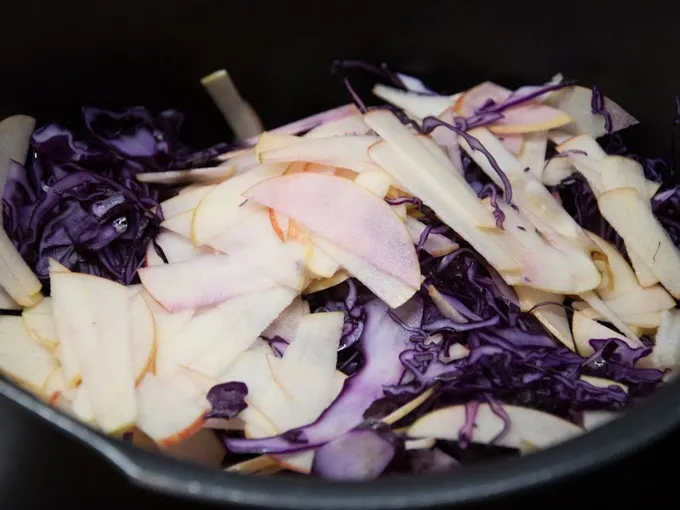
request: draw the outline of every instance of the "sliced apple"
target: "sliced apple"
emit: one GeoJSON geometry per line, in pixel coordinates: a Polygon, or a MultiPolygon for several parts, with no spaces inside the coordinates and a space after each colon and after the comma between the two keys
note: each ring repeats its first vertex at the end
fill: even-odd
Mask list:
{"type": "Polygon", "coordinates": [[[610,422],[619,417],[620,413],[613,412],[609,411],[585,411],[583,414],[583,425],[586,431],[590,431],[605,425],[610,422]]]}
{"type": "Polygon", "coordinates": [[[297,293],[293,290],[285,287],[277,287],[235,297],[216,307],[195,316],[188,325],[177,333],[166,347],[174,353],[175,364],[188,368],[211,377],[220,377],[240,355],[255,343],[258,337],[281,313],[292,301],[297,293]]]}
{"type": "MultiPolygon", "coordinates": [[[[518,159],[524,168],[529,168],[529,170],[538,180],[542,180],[542,176],[545,165],[545,157],[547,146],[547,133],[543,131],[526,134],[523,138],[524,142],[518,155],[518,159]]],[[[504,145],[508,148],[507,144],[504,145]]]]}
{"type": "MultiPolygon", "coordinates": [[[[510,426],[505,435],[501,436],[505,426],[504,420],[493,412],[489,404],[481,403],[478,408],[470,440],[475,443],[492,444],[519,449],[523,454],[530,453],[536,449],[544,449],[582,434],[584,430],[568,421],[553,415],[532,409],[509,405],[503,405],[503,409],[510,419],[510,426]]],[[[432,438],[457,441],[461,430],[467,422],[466,406],[460,405],[443,408],[429,413],[416,421],[408,430],[408,436],[412,438],[432,438]]]]}
{"type": "Polygon", "coordinates": [[[263,163],[290,163],[300,161],[327,165],[344,168],[360,173],[367,170],[379,170],[368,156],[368,148],[378,141],[378,137],[367,135],[362,136],[353,136],[322,138],[310,138],[302,139],[297,143],[260,153],[260,158],[263,163]]]}
{"type": "Polygon", "coordinates": [[[500,134],[516,134],[540,132],[561,127],[571,122],[571,117],[562,111],[537,103],[527,103],[503,110],[503,117],[489,126],[489,128],[493,133],[500,134]]]}
{"type": "Polygon", "coordinates": [[[296,219],[318,234],[334,240],[334,243],[368,261],[374,266],[414,287],[420,286],[420,271],[414,248],[407,231],[402,222],[386,203],[353,182],[340,178],[314,174],[303,173],[280,177],[262,182],[250,189],[245,195],[251,199],[296,219]]]}
{"type": "MultiPolygon", "coordinates": [[[[366,260],[333,243],[322,237],[314,236],[313,240],[314,244],[319,246],[326,252],[353,276],[359,280],[377,296],[392,308],[397,308],[410,299],[420,286],[420,280],[416,286],[407,285],[404,281],[389,273],[383,271],[366,260]]],[[[310,293],[309,288],[305,292],[310,293]]]]}
{"type": "Polygon", "coordinates": [[[588,318],[581,312],[574,312],[572,320],[572,331],[575,344],[578,352],[581,356],[586,357],[590,356],[594,351],[590,344],[590,340],[597,339],[611,339],[613,338],[621,340],[633,348],[637,348],[645,346],[639,340],[635,342],[607,327],[593,320],[588,318]]]}
{"type": "Polygon", "coordinates": [[[628,394],[628,388],[626,385],[609,379],[585,375],[581,375],[578,379],[598,388],[607,388],[613,386],[620,388],[628,394]]]}
{"type": "Polygon", "coordinates": [[[603,302],[592,290],[581,294],[579,297],[587,303],[613,325],[627,337],[632,343],[636,345],[640,343],[639,337],[635,333],[609,306],[608,303],[603,302]]]}
{"type": "Polygon", "coordinates": [[[384,198],[387,194],[392,184],[392,180],[388,173],[381,170],[376,170],[374,171],[366,171],[359,174],[354,180],[355,183],[367,189],[380,198],[384,198]]]}
{"type": "MultiPolygon", "coordinates": [[[[581,228],[537,178],[530,172],[524,172],[524,168],[518,159],[506,149],[492,133],[486,128],[477,128],[469,131],[469,134],[475,137],[495,159],[510,181],[513,189],[513,200],[520,209],[542,234],[552,240],[555,233],[567,239],[575,242],[580,251],[592,244],[581,228]]],[[[461,138],[461,146],[480,167],[497,185],[502,187],[502,181],[485,156],[481,153],[472,149],[466,141],[461,138]]]]}
{"type": "Polygon", "coordinates": [[[52,299],[56,329],[61,346],[67,345],[72,348],[82,373],[83,384],[87,390],[97,423],[108,433],[115,433],[128,428],[134,424],[137,417],[135,394],[135,379],[132,366],[132,327],[128,291],[124,286],[98,277],[82,274],[57,272],[51,274],[52,299]]]}
{"type": "Polygon", "coordinates": [[[13,300],[9,294],[0,286],[0,310],[20,310],[21,306],[13,300]]]}
{"type": "Polygon", "coordinates": [[[489,81],[485,81],[469,89],[459,96],[454,106],[454,111],[459,115],[468,116],[472,116],[476,114],[478,109],[482,107],[488,102],[493,102],[497,104],[505,102],[513,92],[506,88],[489,81]]]}
{"type": "Polygon", "coordinates": [[[569,177],[577,171],[572,162],[566,157],[555,157],[548,159],[542,172],[541,180],[545,186],[557,186],[564,180],[569,177]]]}
{"type": "Polygon", "coordinates": [[[159,345],[172,338],[175,334],[186,326],[191,320],[195,313],[194,309],[185,309],[179,312],[174,313],[170,313],[144,290],[140,294],[144,299],[149,307],[154,319],[156,336],[156,343],[159,345]]]}
{"type": "Polygon", "coordinates": [[[53,355],[42,347],[28,332],[21,317],[7,316],[0,316],[0,372],[13,381],[35,393],[40,394],[48,379],[58,366],[57,361],[53,355]]]}
{"type": "Polygon", "coordinates": [[[190,169],[188,170],[177,170],[157,172],[148,172],[137,174],[136,178],[139,182],[161,184],[174,185],[190,183],[211,183],[228,179],[236,173],[236,167],[227,163],[212,167],[190,169]]]}
{"type": "Polygon", "coordinates": [[[649,287],[659,283],[659,279],[643,261],[641,257],[634,250],[629,248],[627,244],[624,242],[628,256],[630,260],[638,281],[642,287],[649,287]]]}
{"type": "MultiPolygon", "coordinates": [[[[192,221],[194,214],[194,210],[189,210],[162,222],[160,227],[187,239],[191,239],[192,233],[192,221]]],[[[192,245],[197,246],[193,242],[192,245]]]]}
{"type": "MultiPolygon", "coordinates": [[[[591,103],[592,99],[592,89],[574,85],[554,92],[548,99],[546,103],[568,114],[573,121],[560,129],[575,134],[587,133],[595,138],[602,136],[608,133],[603,115],[592,113],[591,103]]],[[[616,132],[639,122],[611,99],[604,97],[604,109],[610,114],[612,122],[611,132],[616,132]]]]}
{"type": "Polygon", "coordinates": [[[205,196],[217,186],[215,185],[201,187],[188,192],[179,194],[161,203],[161,209],[166,220],[195,209],[203,198],[205,196]]]}
{"type": "Polygon", "coordinates": [[[334,276],[340,268],[339,263],[321,248],[317,245],[313,245],[313,251],[311,256],[307,263],[307,269],[310,274],[316,278],[330,278],[334,276]]]}
{"type": "Polygon", "coordinates": [[[469,323],[468,319],[463,315],[453,306],[446,299],[433,285],[428,285],[427,290],[433,302],[442,315],[447,318],[460,323],[469,323]]]}
{"type": "Polygon", "coordinates": [[[564,345],[570,349],[575,351],[574,339],[570,328],[565,309],[561,305],[564,300],[564,296],[541,291],[527,287],[517,286],[515,290],[520,301],[520,307],[522,311],[530,311],[552,335],[564,345]],[[558,304],[554,306],[542,306],[534,308],[537,304],[556,302],[558,304]]]}
{"type": "Polygon", "coordinates": [[[25,325],[31,335],[47,349],[52,352],[56,350],[59,344],[54,323],[51,298],[47,297],[34,307],[25,309],[22,314],[25,325]]]}
{"type": "Polygon", "coordinates": [[[325,138],[335,136],[359,136],[366,135],[370,132],[370,128],[365,123],[361,114],[357,113],[343,118],[327,122],[309,131],[304,137],[307,138],[325,138]]]}
{"type": "Polygon", "coordinates": [[[340,269],[333,277],[311,281],[302,293],[306,295],[322,291],[336,286],[344,282],[350,278],[350,274],[344,269],[340,269]]]}
{"type": "Polygon", "coordinates": [[[245,202],[242,193],[258,182],[280,175],[285,171],[287,165],[261,165],[247,172],[224,182],[213,189],[201,199],[194,212],[191,225],[191,234],[192,240],[196,246],[205,245],[219,234],[233,222],[241,204],[245,202]]]}
{"type": "Polygon", "coordinates": [[[525,139],[526,135],[518,134],[506,134],[504,135],[499,135],[498,137],[501,142],[507,150],[514,154],[518,156],[523,152],[525,139]]]}
{"type": "Polygon", "coordinates": [[[35,306],[42,298],[41,290],[42,285],[30,268],[23,259],[8,236],[4,228],[0,228],[0,287],[18,304],[24,306],[35,306]]]}
{"type": "MultiPolygon", "coordinates": [[[[205,247],[195,247],[191,241],[186,237],[170,230],[162,230],[156,238],[156,242],[161,248],[167,259],[170,264],[189,261],[199,256],[213,253],[212,249],[205,247]]],[[[150,267],[162,265],[165,263],[157,253],[152,242],[147,249],[146,260],[146,265],[150,267]]]]}
{"type": "Polygon", "coordinates": [[[661,286],[657,285],[646,289],[639,287],[631,290],[627,293],[605,300],[606,304],[614,313],[623,318],[631,314],[641,314],[651,312],[658,312],[676,307],[675,300],[661,286]]]}
{"type": "MultiPolygon", "coordinates": [[[[55,353],[63,371],[63,375],[65,379],[68,388],[74,388],[80,384],[82,378],[79,363],[74,349],[70,339],[66,339],[66,341],[62,341],[57,330],[57,338],[58,346],[55,353]]],[[[53,259],[50,259],[49,264],[50,275],[58,273],[67,274],[71,273],[68,269],[53,259]]],[[[50,306],[51,302],[52,298],[50,298],[50,306]]]]}
{"type": "Polygon", "coordinates": [[[633,159],[620,156],[609,156],[602,161],[603,167],[601,171],[603,191],[607,191],[618,188],[635,188],[641,197],[648,198],[648,188],[642,165],[633,159]]]}
{"type": "Polygon", "coordinates": [[[300,297],[296,297],[293,301],[274,321],[263,333],[264,337],[270,338],[278,336],[290,342],[293,340],[300,322],[304,316],[310,313],[309,303],[300,297]]]}
{"type": "Polygon", "coordinates": [[[69,409],[71,413],[80,420],[91,425],[97,426],[96,419],[89,395],[85,386],[78,386],[80,387],[69,390],[65,395],[69,402],[69,409]]]}
{"type": "Polygon", "coordinates": [[[574,135],[563,130],[563,129],[558,128],[554,129],[548,131],[548,139],[557,145],[561,144],[565,142],[574,136],[574,135]]]}
{"type": "Polygon", "coordinates": [[[300,136],[288,134],[279,134],[271,132],[263,132],[259,137],[257,143],[253,149],[255,155],[262,164],[263,162],[261,157],[262,153],[278,149],[299,143],[302,139],[300,136]]]}
{"type": "Polygon", "coordinates": [[[276,283],[271,279],[250,268],[240,258],[224,255],[207,255],[190,261],[140,269],[138,273],[146,291],[168,311],[173,312],[189,308],[193,309],[218,304],[238,295],[274,287],[276,283]]]}
{"type": "Polygon", "coordinates": [[[608,283],[610,284],[605,288],[601,286],[597,289],[600,296],[606,300],[622,295],[639,288],[638,281],[633,271],[616,247],[592,232],[586,231],[587,234],[604,254],[607,256],[607,266],[612,277],[608,283]]]}
{"type": "Polygon", "coordinates": [[[142,294],[138,293],[130,299],[131,321],[132,328],[131,341],[131,357],[133,373],[135,376],[136,385],[140,382],[146,373],[150,371],[154,364],[155,353],[156,349],[156,328],[153,314],[146,300],[142,294]]]}
{"type": "MultiPolygon", "coordinates": [[[[436,257],[442,257],[460,248],[459,245],[442,234],[430,233],[424,243],[423,248],[426,252],[436,257]]],[[[422,235],[426,228],[424,224],[414,218],[407,216],[405,220],[405,225],[414,244],[418,244],[422,235]]]]}
{"type": "MultiPolygon", "coordinates": [[[[248,405],[257,409],[262,409],[267,397],[270,387],[274,380],[271,371],[270,359],[275,357],[273,351],[265,341],[257,340],[251,347],[239,355],[234,363],[232,363],[226,371],[218,377],[219,383],[236,382],[243,382],[248,388],[248,394],[246,398],[248,405]]],[[[243,420],[246,427],[251,427],[261,421],[257,413],[244,413],[238,417],[243,420]]]]}
{"type": "Polygon", "coordinates": [[[674,309],[661,312],[660,317],[660,325],[655,340],[655,345],[653,350],[649,357],[652,366],[662,369],[670,368],[668,369],[676,370],[680,364],[680,310],[674,309]]]}
{"type": "Polygon", "coordinates": [[[380,135],[387,142],[374,145],[369,151],[371,159],[379,164],[400,184],[430,205],[440,217],[446,221],[448,216],[467,219],[473,226],[495,228],[495,221],[492,215],[480,205],[474,192],[467,184],[462,181],[459,174],[452,173],[448,167],[434,154],[389,111],[375,110],[366,114],[364,118],[368,125],[380,135]]]}
{"type": "Polygon", "coordinates": [[[261,206],[254,201],[250,201],[237,209],[231,224],[223,229],[221,233],[208,243],[211,247],[229,255],[238,260],[244,265],[278,283],[296,289],[301,289],[304,283],[305,269],[313,248],[309,242],[298,242],[293,239],[282,242],[272,228],[267,206],[261,206]]]}
{"type": "MultiPolygon", "coordinates": [[[[269,133],[273,134],[294,135],[311,129],[358,113],[358,109],[354,104],[350,103],[313,115],[279,127],[269,131],[269,133]]],[[[255,143],[254,137],[247,141],[255,143]]]]}
{"type": "Polygon", "coordinates": [[[66,383],[61,367],[57,366],[53,372],[48,377],[43,385],[41,393],[50,405],[54,405],[58,398],[69,390],[66,383]]]}
{"type": "Polygon", "coordinates": [[[629,248],[636,252],[644,264],[648,266],[659,279],[662,285],[676,298],[680,298],[680,254],[667,233],[654,215],[649,206],[647,199],[640,196],[635,188],[619,188],[602,194],[598,199],[598,205],[603,216],[624,240],[629,248]]]}
{"type": "MultiPolygon", "coordinates": [[[[502,118],[492,123],[490,128],[494,133],[503,134],[514,134],[544,131],[561,127],[569,123],[571,119],[566,113],[537,102],[528,102],[504,110],[502,118]]],[[[454,107],[456,113],[466,116],[474,116],[487,102],[492,101],[497,104],[505,102],[512,95],[511,91],[492,82],[484,82],[467,91],[459,98],[454,107]]]]}
{"type": "MultiPolygon", "coordinates": [[[[626,324],[630,326],[634,333],[635,333],[635,328],[640,328],[644,330],[652,330],[658,328],[660,324],[660,312],[645,312],[643,313],[639,313],[624,315],[624,320],[626,324]]],[[[581,302],[576,302],[572,305],[575,310],[580,312],[585,316],[591,319],[599,321],[607,321],[607,319],[600,313],[596,311],[585,303],[581,302]]],[[[644,333],[636,333],[639,336],[644,333]]]]}
{"type": "Polygon", "coordinates": [[[180,371],[169,377],[160,377],[148,373],[137,389],[137,396],[139,408],[139,417],[136,425],[158,444],[163,447],[169,447],[181,443],[200,431],[203,426],[205,414],[210,409],[210,405],[205,396],[205,389],[184,371],[180,371]]]}
{"type": "MultiPolygon", "coordinates": [[[[425,180],[417,179],[408,186],[417,186],[413,190],[419,197],[425,197],[424,202],[435,211],[440,218],[459,235],[469,242],[499,271],[519,271],[519,264],[508,252],[502,233],[492,231],[496,228],[494,219],[490,230],[482,230],[478,227],[479,223],[468,216],[467,212],[459,209],[460,204],[457,200],[451,203],[449,197],[454,196],[459,197],[453,191],[447,199],[441,195],[441,183],[435,186],[434,182],[424,185],[425,180]]],[[[408,179],[414,176],[412,169],[406,164],[404,159],[392,146],[382,142],[371,148],[371,156],[397,179],[404,177],[408,179]]],[[[490,214],[475,197],[476,207],[482,206],[486,214],[490,214]]]]}
{"type": "MultiPolygon", "coordinates": [[[[450,129],[444,127],[440,127],[433,130],[430,136],[445,152],[448,158],[457,172],[462,175],[464,172],[460,146],[458,142],[458,135],[450,129]]],[[[455,117],[452,108],[449,108],[439,115],[439,119],[451,125],[455,123],[455,117]]]]}
{"type": "MultiPolygon", "coordinates": [[[[533,225],[524,218],[521,212],[516,211],[504,201],[499,201],[498,206],[504,214],[504,232],[517,241],[519,249],[513,251],[514,255],[520,262],[522,270],[522,279],[519,283],[542,291],[560,294],[576,294],[596,288],[600,283],[601,277],[588,252],[579,248],[557,235],[552,235],[548,239],[551,243],[546,242],[546,238],[539,235],[533,225]]],[[[505,280],[512,285],[516,282],[505,280]]]]}
{"type": "MultiPolygon", "coordinates": [[[[461,182],[466,182],[464,179],[463,174],[458,168],[445,151],[433,137],[424,135],[417,135],[417,138],[422,145],[428,150],[430,154],[438,160],[443,167],[446,167],[449,172],[461,182]]],[[[445,128],[439,128],[437,131],[445,130],[445,128]]]]}
{"type": "MultiPolygon", "coordinates": [[[[290,430],[314,422],[321,414],[337,397],[341,387],[335,381],[337,353],[344,323],[344,314],[340,312],[309,314],[301,320],[294,339],[281,360],[274,364],[276,382],[271,385],[261,409],[280,431],[290,430]]],[[[309,451],[296,454],[275,455],[274,460],[296,471],[306,473],[310,471],[313,458],[309,451]]]]}
{"type": "Polygon", "coordinates": [[[445,109],[453,107],[454,101],[451,96],[440,96],[424,95],[397,89],[380,84],[373,88],[373,94],[383,100],[403,110],[411,116],[420,119],[430,116],[439,116],[445,109]]]}

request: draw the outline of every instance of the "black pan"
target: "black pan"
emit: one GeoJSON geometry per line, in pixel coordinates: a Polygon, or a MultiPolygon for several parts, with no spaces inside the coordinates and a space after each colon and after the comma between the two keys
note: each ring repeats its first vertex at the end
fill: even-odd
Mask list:
{"type": "MultiPolygon", "coordinates": [[[[434,2],[404,3],[372,1],[314,2],[243,2],[195,0],[120,0],[111,4],[81,1],[41,2],[25,0],[5,9],[0,37],[0,117],[23,112],[44,121],[75,118],[83,104],[116,108],[140,103],[154,110],[172,107],[188,113],[187,139],[207,144],[230,136],[221,118],[202,91],[198,79],[217,68],[226,67],[269,128],[347,101],[343,88],[327,71],[334,58],[361,58],[375,62],[388,61],[394,68],[426,78],[434,87],[455,91],[488,78],[510,86],[544,81],[559,71],[588,85],[597,84],[643,123],[626,136],[641,153],[668,157],[675,94],[680,92],[680,68],[677,64],[677,22],[680,5],[651,1],[629,7],[589,1],[434,2]]],[[[586,473],[649,445],[680,424],[680,388],[674,383],[606,427],[549,450],[518,459],[469,468],[453,477],[389,478],[365,484],[334,484],[312,479],[240,477],[183,464],[111,440],[45,406],[4,380],[0,380],[0,412],[13,415],[0,430],[4,436],[16,436],[24,425],[36,428],[31,413],[41,417],[40,432],[52,426],[78,439],[71,448],[90,448],[125,474],[135,484],[152,491],[202,502],[272,508],[326,509],[379,508],[432,508],[494,499],[586,473]]],[[[16,455],[37,455],[41,452],[23,451],[16,455]]],[[[53,435],[56,441],[67,441],[63,434],[53,435]]]]}

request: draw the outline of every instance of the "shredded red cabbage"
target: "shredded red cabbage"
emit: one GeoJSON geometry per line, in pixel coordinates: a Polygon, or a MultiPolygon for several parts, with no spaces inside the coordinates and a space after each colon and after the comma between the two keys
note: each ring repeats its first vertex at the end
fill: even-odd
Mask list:
{"type": "Polygon", "coordinates": [[[207,398],[212,407],[211,411],[206,415],[206,418],[233,419],[244,410],[248,407],[245,400],[248,394],[248,389],[246,384],[238,382],[229,382],[213,387],[208,393],[207,398]]]}
{"type": "Polygon", "coordinates": [[[610,112],[606,109],[604,96],[601,92],[598,86],[592,86],[591,110],[593,114],[603,116],[605,122],[604,126],[607,133],[611,133],[613,128],[613,123],[612,118],[610,112]]]}
{"type": "Polygon", "coordinates": [[[143,262],[148,244],[156,235],[162,218],[159,206],[160,191],[136,180],[136,175],[142,172],[206,166],[212,163],[217,155],[230,149],[225,143],[198,152],[182,144],[178,138],[183,116],[175,111],[165,111],[155,118],[146,109],[139,107],[118,113],[88,107],[83,109],[85,130],[72,131],[56,124],[49,124],[37,130],[30,141],[34,154],[25,168],[13,163],[3,194],[3,216],[5,229],[20,253],[44,284],[48,285],[48,259],[53,258],[71,270],[101,276],[125,284],[135,283],[137,270],[143,262]]]}

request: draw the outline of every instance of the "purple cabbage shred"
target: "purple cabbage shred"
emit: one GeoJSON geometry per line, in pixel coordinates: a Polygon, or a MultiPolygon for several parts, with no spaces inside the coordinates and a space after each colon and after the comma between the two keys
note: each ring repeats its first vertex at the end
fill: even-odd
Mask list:
{"type": "Polygon", "coordinates": [[[52,257],[72,271],[97,275],[125,284],[136,283],[136,271],[143,263],[148,245],[156,237],[162,217],[159,206],[161,191],[136,180],[136,175],[143,172],[171,170],[211,165],[218,154],[230,149],[225,143],[203,150],[194,150],[179,142],[179,132],[184,119],[179,112],[168,110],[154,118],[148,110],[137,107],[118,113],[87,107],[83,111],[84,129],[70,130],[57,124],[44,125],[34,133],[31,140],[32,156],[25,168],[16,163],[12,164],[3,195],[3,217],[5,229],[22,256],[43,282],[48,283],[48,261],[52,257]]]}

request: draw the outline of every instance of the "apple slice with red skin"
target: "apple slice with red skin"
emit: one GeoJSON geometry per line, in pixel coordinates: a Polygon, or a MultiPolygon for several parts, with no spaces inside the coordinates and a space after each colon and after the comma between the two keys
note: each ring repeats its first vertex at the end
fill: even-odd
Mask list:
{"type": "Polygon", "coordinates": [[[311,254],[312,246],[307,242],[297,242],[293,239],[288,239],[284,242],[277,236],[272,227],[267,207],[263,207],[252,200],[238,208],[231,224],[223,229],[221,233],[209,242],[210,246],[239,260],[246,266],[279,284],[288,286],[295,289],[301,289],[304,282],[305,268],[311,254]]]}
{"type": "Polygon", "coordinates": [[[210,410],[210,405],[206,398],[206,389],[184,370],[167,377],[161,377],[151,374],[147,375],[137,389],[137,396],[139,411],[137,426],[161,447],[168,447],[181,443],[200,431],[203,427],[206,413],[210,410]]]}
{"type": "Polygon", "coordinates": [[[146,291],[169,312],[174,312],[189,308],[194,309],[218,304],[238,295],[274,287],[276,283],[271,279],[250,268],[241,259],[227,255],[206,255],[189,261],[140,269],[138,273],[146,291]]]}
{"type": "Polygon", "coordinates": [[[206,245],[233,223],[237,215],[239,208],[246,200],[242,193],[259,182],[280,175],[286,170],[286,165],[261,165],[248,172],[228,180],[212,189],[203,197],[195,208],[191,223],[191,234],[192,242],[197,246],[206,245]]]}
{"type": "Polygon", "coordinates": [[[404,224],[386,203],[365,189],[351,181],[336,177],[306,173],[283,176],[261,182],[244,193],[248,198],[296,219],[318,235],[333,239],[334,243],[362,258],[381,270],[402,280],[409,285],[417,288],[420,284],[420,270],[413,245],[404,224]]]}
{"type": "MultiPolygon", "coordinates": [[[[319,236],[313,236],[312,239],[314,244],[319,246],[335,260],[350,274],[360,281],[378,297],[392,308],[397,308],[410,299],[420,287],[420,283],[416,286],[407,285],[403,280],[383,271],[364,259],[319,236]]],[[[330,279],[333,285],[343,281],[344,276],[340,276],[338,280],[330,279]]]]}

